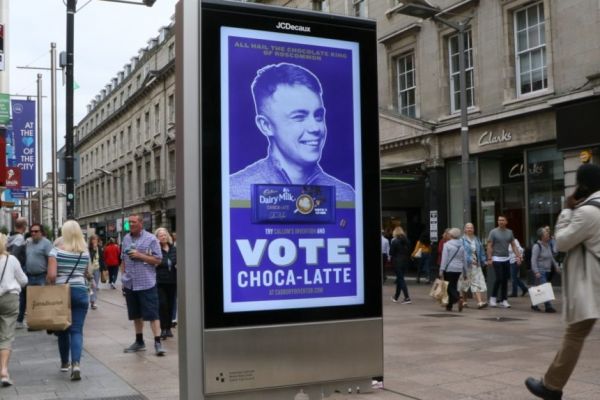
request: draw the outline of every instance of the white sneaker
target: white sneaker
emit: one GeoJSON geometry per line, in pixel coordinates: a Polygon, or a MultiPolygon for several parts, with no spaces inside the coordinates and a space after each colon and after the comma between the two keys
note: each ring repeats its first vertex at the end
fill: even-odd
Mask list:
{"type": "Polygon", "coordinates": [[[26,323],[24,322],[18,322],[17,320],[16,325],[16,329],[26,329],[28,327],[26,323]]]}
{"type": "Polygon", "coordinates": [[[393,295],[391,298],[391,300],[392,302],[397,303],[398,301],[396,298],[395,299],[393,295]]]}
{"type": "Polygon", "coordinates": [[[497,299],[494,297],[490,297],[489,302],[489,306],[492,307],[497,307],[497,299]]]}
{"type": "Polygon", "coordinates": [[[506,301],[508,300],[504,300],[500,305],[500,307],[505,308],[511,308],[511,305],[506,301]]]}

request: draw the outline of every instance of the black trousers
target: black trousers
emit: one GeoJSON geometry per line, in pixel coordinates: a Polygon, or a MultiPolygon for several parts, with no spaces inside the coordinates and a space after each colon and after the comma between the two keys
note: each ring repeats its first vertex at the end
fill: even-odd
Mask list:
{"type": "Polygon", "coordinates": [[[175,302],[176,296],[176,284],[161,284],[157,284],[159,300],[159,310],[160,326],[162,330],[170,329],[172,326],[172,310],[175,302]]]}
{"type": "Polygon", "coordinates": [[[109,274],[109,283],[115,284],[117,281],[118,274],[119,270],[119,266],[109,266],[107,267],[109,274]]]}
{"type": "Polygon", "coordinates": [[[460,295],[457,288],[457,284],[461,274],[460,272],[450,272],[444,271],[444,280],[448,281],[448,293],[449,301],[446,307],[449,310],[451,310],[453,305],[459,301],[460,295]]]}
{"type": "Polygon", "coordinates": [[[494,261],[493,265],[495,276],[495,281],[493,287],[492,293],[492,297],[496,297],[498,303],[508,299],[508,281],[510,278],[510,261],[498,262],[494,261]],[[497,296],[500,288],[500,297],[497,296]]]}

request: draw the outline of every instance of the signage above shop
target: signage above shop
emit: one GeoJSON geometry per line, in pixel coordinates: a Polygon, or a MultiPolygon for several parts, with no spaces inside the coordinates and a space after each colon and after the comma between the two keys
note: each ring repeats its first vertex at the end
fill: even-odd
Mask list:
{"type": "Polygon", "coordinates": [[[478,143],[480,147],[483,147],[489,145],[501,143],[506,142],[510,142],[512,139],[512,133],[503,129],[501,133],[496,135],[491,131],[486,131],[479,137],[479,141],[478,143]]]}

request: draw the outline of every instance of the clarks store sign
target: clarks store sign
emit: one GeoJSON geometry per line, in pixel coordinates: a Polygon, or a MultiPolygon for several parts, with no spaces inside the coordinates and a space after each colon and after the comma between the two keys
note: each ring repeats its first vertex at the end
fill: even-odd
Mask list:
{"type": "Polygon", "coordinates": [[[495,144],[506,142],[510,142],[512,139],[512,133],[503,129],[501,133],[495,134],[491,131],[486,131],[480,136],[478,141],[479,147],[482,147],[490,145],[495,144]]]}

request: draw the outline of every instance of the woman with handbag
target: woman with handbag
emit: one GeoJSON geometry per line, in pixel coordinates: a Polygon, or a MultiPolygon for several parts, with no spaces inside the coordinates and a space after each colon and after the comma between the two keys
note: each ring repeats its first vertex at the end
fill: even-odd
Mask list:
{"type": "Polygon", "coordinates": [[[410,245],[402,227],[396,227],[393,231],[393,238],[390,245],[390,254],[392,261],[392,263],[396,273],[396,290],[394,295],[391,299],[394,303],[398,302],[401,291],[404,293],[404,299],[402,300],[402,304],[411,304],[411,300],[408,291],[404,276],[409,263],[410,249],[410,245]]]}
{"type": "Polygon", "coordinates": [[[156,268],[156,276],[159,299],[159,313],[161,329],[161,337],[163,340],[169,337],[173,337],[172,329],[172,314],[173,306],[176,300],[177,266],[176,248],[172,243],[172,239],[167,229],[162,227],[155,230],[155,235],[159,241],[162,253],[162,258],[161,262],[156,268]]]}
{"type": "Polygon", "coordinates": [[[431,252],[432,254],[431,244],[428,232],[423,232],[420,236],[411,255],[412,259],[417,259],[418,265],[416,281],[418,285],[420,281],[421,274],[424,273],[426,279],[426,283],[429,284],[432,282],[431,267],[431,252]]]}
{"type": "Polygon", "coordinates": [[[439,276],[448,282],[448,295],[449,299],[446,308],[447,311],[452,311],[453,304],[458,303],[459,312],[462,311],[464,303],[459,294],[457,286],[460,275],[467,276],[467,259],[465,255],[465,251],[462,240],[460,239],[461,231],[459,228],[451,228],[448,232],[450,239],[443,247],[439,276]]]}
{"type": "Polygon", "coordinates": [[[101,246],[99,246],[99,239],[97,235],[91,235],[88,241],[88,249],[90,257],[90,268],[89,272],[90,280],[90,306],[93,310],[97,309],[97,293],[99,289],[100,277],[101,272],[105,269],[103,253],[101,246]]]}
{"type": "MultiPolygon", "coordinates": [[[[551,247],[549,243],[550,239],[550,232],[543,227],[542,227],[537,230],[538,241],[533,246],[531,252],[531,268],[536,281],[536,285],[538,285],[550,282],[549,277],[553,269],[560,274],[558,264],[554,258],[551,247]]],[[[556,313],[556,310],[550,301],[544,303],[545,307],[545,312],[550,313],[556,313]]],[[[531,309],[538,312],[542,310],[536,305],[532,305],[531,309]]]]}
{"type": "Polygon", "coordinates": [[[8,386],[12,385],[8,370],[8,365],[11,352],[11,345],[14,339],[15,333],[16,322],[19,311],[19,294],[28,281],[27,277],[23,271],[19,262],[16,257],[9,255],[6,249],[7,239],[6,235],[0,233],[0,266],[1,270],[0,275],[0,382],[2,386],[8,386]]]}
{"type": "Polygon", "coordinates": [[[89,306],[89,294],[86,282],[86,276],[90,262],[90,256],[79,224],[73,220],[69,220],[62,225],[62,244],[58,247],[54,247],[49,255],[47,280],[49,284],[70,284],[72,325],[64,331],[58,332],[58,344],[61,361],[61,371],[68,372],[71,368],[71,380],[81,380],[80,362],[83,344],[83,327],[89,306]]]}
{"type": "MultiPolygon", "coordinates": [[[[486,262],[486,252],[480,240],[475,235],[474,225],[471,223],[466,223],[464,229],[464,234],[462,239],[468,266],[467,273],[468,289],[470,289],[477,302],[478,309],[482,309],[488,306],[487,300],[485,302],[484,293],[488,290],[483,272],[482,267],[486,262]]],[[[466,301],[463,293],[463,306],[466,306],[466,301]]]]}

